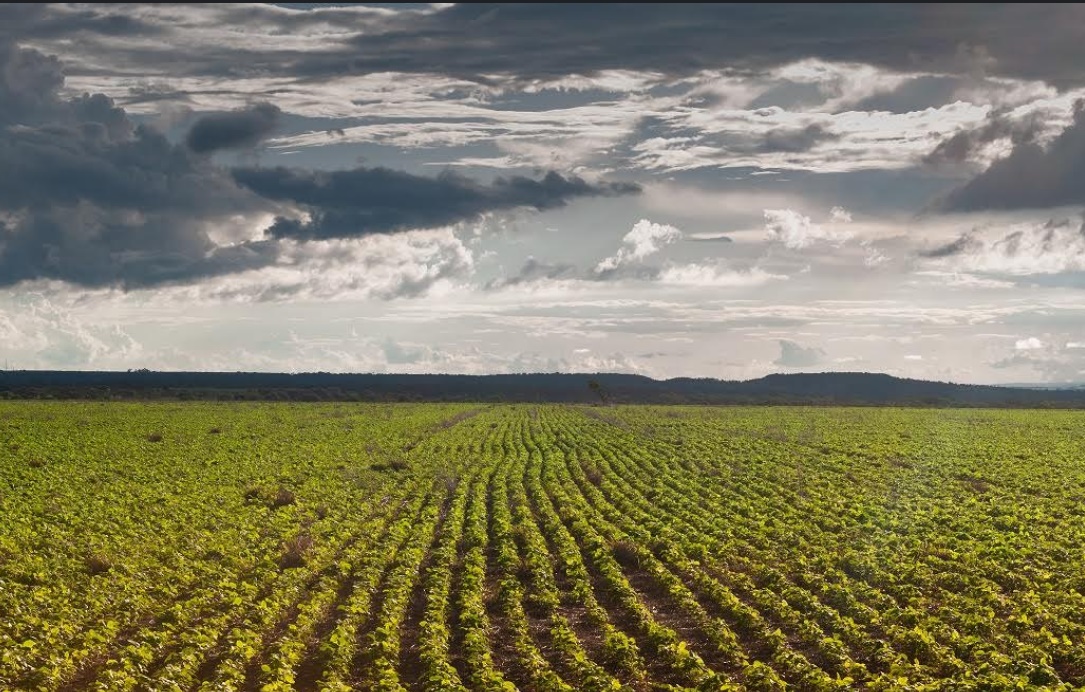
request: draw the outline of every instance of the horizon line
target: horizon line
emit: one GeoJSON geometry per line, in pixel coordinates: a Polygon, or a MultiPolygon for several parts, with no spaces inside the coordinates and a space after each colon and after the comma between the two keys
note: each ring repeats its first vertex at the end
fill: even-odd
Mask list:
{"type": "Polygon", "coordinates": [[[457,377],[542,376],[618,376],[643,378],[656,382],[667,382],[677,380],[710,380],[723,383],[740,383],[753,382],[773,377],[795,377],[823,375],[848,375],[881,376],[904,381],[923,382],[960,386],[1023,389],[1038,389],[1071,390],[1085,386],[1085,382],[1029,382],[977,383],[907,377],[879,371],[834,370],[790,372],[775,371],[756,377],[744,379],[728,379],[706,375],[692,376],[655,377],[644,373],[603,371],[590,372],[584,371],[571,372],[553,371],[468,373],[440,372],[401,372],[387,371],[377,372],[339,371],[215,370],[198,370],[131,368],[124,370],[99,369],[25,368],[5,367],[0,373],[75,373],[128,374],[282,375],[287,376],[321,375],[336,376],[457,377]]]}

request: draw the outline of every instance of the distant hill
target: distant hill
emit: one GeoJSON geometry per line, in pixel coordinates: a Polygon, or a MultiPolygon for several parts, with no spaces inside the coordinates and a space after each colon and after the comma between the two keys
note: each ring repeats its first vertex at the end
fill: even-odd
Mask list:
{"type": "Polygon", "coordinates": [[[749,381],[728,381],[706,378],[679,378],[659,381],[639,375],[607,374],[406,375],[391,374],[158,372],[143,370],[126,372],[53,371],[0,371],[0,398],[279,400],[546,402],[589,403],[786,404],[821,404],[1023,407],[1085,407],[1085,389],[1044,389],[967,385],[900,378],[877,373],[842,373],[776,374],[749,381]]]}

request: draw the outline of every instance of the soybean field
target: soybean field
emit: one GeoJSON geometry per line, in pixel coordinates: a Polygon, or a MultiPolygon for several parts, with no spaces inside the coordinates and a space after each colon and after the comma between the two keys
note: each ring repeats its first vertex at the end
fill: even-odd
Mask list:
{"type": "Polygon", "coordinates": [[[1085,413],[1066,411],[859,408],[422,404],[0,402],[0,689],[156,691],[523,690],[1076,690],[1085,688],[1085,413]]]}

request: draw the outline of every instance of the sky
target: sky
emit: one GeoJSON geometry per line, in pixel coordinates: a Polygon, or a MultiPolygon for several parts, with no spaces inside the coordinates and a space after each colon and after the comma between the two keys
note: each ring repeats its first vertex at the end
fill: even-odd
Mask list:
{"type": "Polygon", "coordinates": [[[753,378],[776,372],[864,371],[968,383],[1085,383],[1085,5],[683,5],[679,4],[79,5],[0,6],[0,356],[7,368],[447,373],[626,372],[656,377],[753,378]]]}

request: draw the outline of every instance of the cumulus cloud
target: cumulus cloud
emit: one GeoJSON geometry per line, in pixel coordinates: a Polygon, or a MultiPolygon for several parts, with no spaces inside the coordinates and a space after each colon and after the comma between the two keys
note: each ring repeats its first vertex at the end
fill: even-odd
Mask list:
{"type": "Polygon", "coordinates": [[[963,234],[947,244],[920,252],[921,257],[929,259],[937,266],[957,271],[997,273],[1015,275],[1048,274],[1085,270],[1085,229],[1080,222],[1062,219],[1038,224],[1019,224],[1001,232],[973,230],[963,234]]]}
{"type": "Polygon", "coordinates": [[[414,229],[433,228],[477,219],[485,213],[526,207],[542,210],[564,207],[571,198],[624,195],[639,193],[639,186],[629,183],[590,183],[578,177],[550,172],[540,179],[521,177],[498,178],[488,186],[449,171],[432,178],[384,168],[359,168],[337,171],[321,171],[276,167],[272,168],[238,168],[233,171],[234,178],[243,186],[266,198],[299,205],[309,218],[278,217],[268,231],[271,236],[301,239],[320,239],[352,237],[414,229]]]}
{"type": "Polygon", "coordinates": [[[823,362],[826,354],[823,350],[817,347],[805,347],[794,341],[781,339],[777,341],[780,348],[780,356],[772,363],[779,366],[790,368],[801,368],[815,366],[823,362]]]}
{"type": "Polygon", "coordinates": [[[272,135],[278,124],[281,112],[277,106],[269,103],[260,103],[248,108],[239,109],[231,112],[206,115],[196,121],[186,135],[185,142],[192,151],[199,153],[209,153],[224,149],[241,149],[252,148],[272,135]]]}
{"type": "Polygon", "coordinates": [[[1016,351],[1025,351],[1042,349],[1044,347],[1044,343],[1036,337],[1028,337],[1028,338],[1016,340],[1014,347],[1016,351]]]}
{"type": "MultiPolygon", "coordinates": [[[[851,234],[840,229],[814,223],[811,218],[791,209],[765,209],[764,213],[766,234],[770,241],[778,242],[791,249],[802,249],[820,241],[840,243],[849,238],[851,234]]],[[[852,218],[847,211],[835,206],[831,212],[831,223],[835,226],[848,221],[852,218]]]]}
{"type": "Polygon", "coordinates": [[[615,254],[600,261],[595,268],[595,273],[601,275],[610,275],[622,267],[637,263],[658,252],[661,248],[682,238],[682,232],[674,226],[655,223],[647,219],[640,219],[622,239],[622,245],[615,254]]]}

